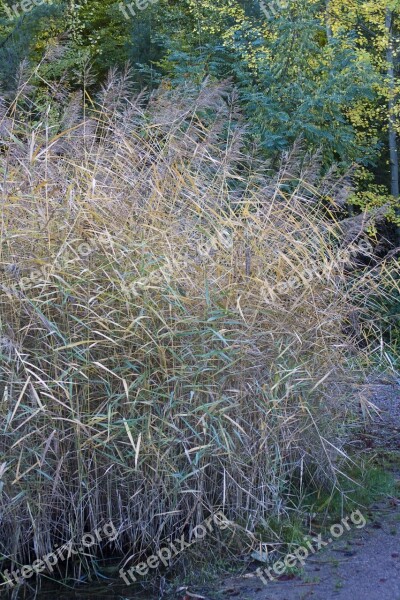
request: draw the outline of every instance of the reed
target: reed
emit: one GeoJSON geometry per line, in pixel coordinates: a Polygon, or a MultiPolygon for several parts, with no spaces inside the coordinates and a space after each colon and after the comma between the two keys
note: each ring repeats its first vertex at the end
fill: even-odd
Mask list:
{"type": "MultiPolygon", "coordinates": [[[[338,221],[341,187],[334,173],[317,179],[318,160],[294,150],[283,157],[274,172],[245,145],[245,127],[230,84],[207,85],[200,89],[160,90],[150,96],[131,94],[128,75],[113,74],[96,100],[73,93],[67,101],[50,87],[43,107],[30,105],[26,85],[13,101],[1,104],[1,293],[0,297],[2,396],[0,404],[1,508],[0,547],[3,564],[26,564],[72,538],[76,539],[111,520],[119,532],[115,542],[93,552],[123,555],[125,563],[159,548],[169,536],[176,538],[218,510],[249,531],[294,511],[292,488],[305,480],[334,486],[341,463],[347,420],[359,402],[352,384],[363,380],[367,352],[374,352],[379,325],[366,312],[369,298],[390,275],[389,265],[350,270],[355,255],[340,255],[344,240],[338,221]]],[[[82,555],[75,572],[79,579],[89,558],[82,555]]]]}

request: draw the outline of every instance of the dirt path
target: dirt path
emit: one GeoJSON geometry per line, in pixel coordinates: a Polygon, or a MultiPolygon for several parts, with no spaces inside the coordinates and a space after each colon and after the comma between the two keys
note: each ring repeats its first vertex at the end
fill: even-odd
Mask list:
{"type": "MultiPolygon", "coordinates": [[[[239,598],[243,600],[305,600],[311,598],[315,600],[400,600],[400,509],[389,506],[384,511],[382,506],[374,523],[355,533],[350,532],[326,550],[321,551],[308,559],[305,564],[304,574],[291,580],[272,582],[265,577],[266,585],[257,577],[226,580],[220,591],[220,598],[239,598]]],[[[218,598],[211,594],[210,598],[218,598]]]]}

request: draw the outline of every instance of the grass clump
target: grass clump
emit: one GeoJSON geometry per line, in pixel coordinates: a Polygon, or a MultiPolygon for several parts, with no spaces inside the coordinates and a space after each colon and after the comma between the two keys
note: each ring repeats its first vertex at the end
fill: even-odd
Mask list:
{"type": "Polygon", "coordinates": [[[378,465],[370,462],[353,464],[352,468],[338,476],[338,484],[332,488],[330,492],[326,489],[313,490],[309,497],[303,503],[303,507],[308,503],[310,514],[314,515],[316,521],[337,520],[357,509],[366,510],[374,503],[385,498],[396,495],[396,484],[394,476],[389,472],[378,465]]]}
{"type": "Polygon", "coordinates": [[[80,579],[96,555],[119,554],[127,566],[189,531],[218,509],[249,532],[272,517],[280,520],[293,510],[291,483],[311,474],[315,485],[336,484],[345,434],[343,424],[358,402],[350,384],[363,378],[362,370],[348,371],[349,360],[357,366],[377,326],[371,319],[356,320],[385,275],[385,266],[347,271],[352,258],[337,255],[349,242],[337,220],[340,185],[332,173],[319,180],[317,158],[304,159],[296,149],[284,157],[275,175],[244,147],[245,129],[233,90],[227,84],[172,91],[162,89],[149,97],[131,95],[128,78],[113,76],[95,102],[72,94],[64,112],[65,94],[49,90],[49,110],[42,112],[29,102],[29,88],[25,84],[14,102],[2,104],[1,191],[2,195],[0,328],[2,386],[0,448],[2,467],[0,552],[6,563],[25,564],[71,538],[77,541],[104,521],[112,521],[118,532],[116,540],[80,556],[74,575],[80,579]]]}

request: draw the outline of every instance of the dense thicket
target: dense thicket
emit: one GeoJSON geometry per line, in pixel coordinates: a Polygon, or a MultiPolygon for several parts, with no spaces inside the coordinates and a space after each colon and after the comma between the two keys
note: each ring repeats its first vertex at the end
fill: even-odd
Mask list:
{"type": "Polygon", "coordinates": [[[66,93],[82,90],[88,107],[110,68],[124,68],[128,61],[133,69],[133,79],[136,89],[174,88],[179,85],[201,86],[207,81],[233,81],[246,125],[244,142],[249,153],[257,146],[258,158],[265,161],[265,168],[273,172],[279,164],[281,154],[300,141],[304,153],[320,153],[321,174],[336,170],[346,176],[351,173],[352,182],[348,189],[346,203],[340,207],[344,217],[384,207],[387,218],[369,229],[371,243],[378,258],[391,251],[400,241],[398,143],[399,127],[399,2],[382,0],[307,0],[262,2],[245,0],[181,0],[166,0],[117,3],[111,0],[56,0],[12,5],[6,0],[0,0],[0,77],[3,90],[11,95],[29,73],[29,83],[37,89],[26,108],[32,115],[39,114],[50,101],[54,128],[61,130],[59,111],[63,101],[60,84],[66,93]]]}
{"type": "Polygon", "coordinates": [[[12,104],[2,104],[2,266],[0,284],[2,402],[0,406],[1,506],[0,550],[5,564],[21,565],[41,556],[70,539],[77,540],[104,520],[113,522],[119,535],[112,545],[81,556],[75,572],[89,565],[96,569],[96,555],[111,553],[134,561],[164,545],[169,536],[180,537],[218,508],[242,530],[240,538],[254,548],[254,530],[262,526],[261,540],[280,539],[269,519],[280,523],[302,509],[303,495],[294,494],[295,485],[334,490],[341,469],[349,415],[355,415],[359,401],[369,410],[360,388],[368,365],[381,356],[382,325],[370,306],[383,287],[392,288],[395,270],[389,260],[360,269],[358,258],[369,254],[366,229],[374,220],[337,220],[331,212],[345,201],[348,182],[335,172],[321,178],[319,157],[305,155],[301,144],[282,157],[276,173],[266,174],[263,162],[246,152],[245,124],[235,91],[228,84],[158,90],[151,98],[132,95],[127,77],[110,80],[88,110],[79,93],[63,98],[63,109],[54,101],[49,110],[27,117],[27,81],[12,104]],[[56,113],[64,130],[57,134],[51,121],[56,113]]]}
{"type": "MultiPolygon", "coordinates": [[[[361,387],[373,368],[393,368],[399,356],[399,276],[396,244],[399,226],[398,156],[399,113],[398,2],[359,0],[305,0],[272,3],[231,0],[165,0],[119,4],[110,0],[59,0],[13,4],[0,0],[0,189],[1,193],[0,330],[0,504],[1,510],[0,553],[3,564],[19,565],[111,519],[119,534],[113,545],[95,550],[135,561],[160,547],[172,534],[179,537],[220,507],[254,547],[254,531],[261,531],[262,541],[280,540],[281,523],[294,514],[303,517],[304,496],[325,486],[330,492],[339,488],[338,476],[348,463],[344,451],[350,428],[371,406],[361,387]]],[[[75,564],[76,577],[97,566],[95,554],[81,556],[75,564]]]]}

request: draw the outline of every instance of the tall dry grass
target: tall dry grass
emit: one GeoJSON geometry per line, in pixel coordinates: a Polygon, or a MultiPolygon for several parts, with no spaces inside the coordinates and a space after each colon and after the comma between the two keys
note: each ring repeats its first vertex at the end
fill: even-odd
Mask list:
{"type": "Polygon", "coordinates": [[[169,535],[178,536],[218,509],[250,531],[273,516],[279,519],[292,509],[292,482],[335,482],[345,435],[344,425],[358,398],[351,391],[351,381],[362,379],[363,340],[371,339],[378,325],[358,315],[380,283],[384,267],[351,271],[351,258],[336,260],[344,238],[336,217],[349,183],[332,174],[320,180],[317,159],[304,159],[295,149],[283,157],[279,169],[273,172],[243,145],[245,129],[233,89],[228,84],[206,85],[202,89],[160,90],[149,98],[130,94],[128,77],[113,75],[98,99],[65,94],[51,88],[41,109],[32,104],[27,82],[12,102],[3,101],[1,120],[1,352],[0,453],[2,465],[0,552],[5,562],[23,564],[111,519],[120,534],[109,551],[123,554],[125,562],[160,546],[169,535]]]}

